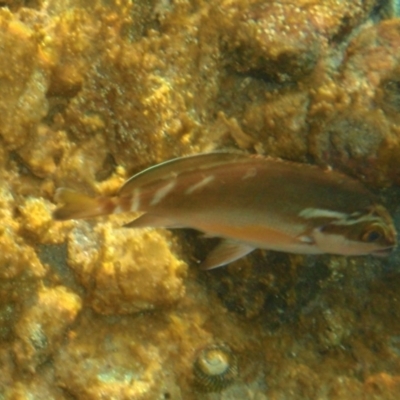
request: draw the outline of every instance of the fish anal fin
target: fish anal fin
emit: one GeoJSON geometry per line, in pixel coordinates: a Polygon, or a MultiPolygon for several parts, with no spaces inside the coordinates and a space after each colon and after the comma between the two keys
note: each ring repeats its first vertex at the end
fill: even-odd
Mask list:
{"type": "Polygon", "coordinates": [[[217,247],[213,249],[204,262],[200,264],[200,268],[204,270],[208,270],[223,266],[240,258],[246,255],[255,249],[253,247],[247,244],[242,243],[227,239],[222,241],[217,247]]]}
{"type": "Polygon", "coordinates": [[[165,217],[160,216],[148,213],[145,213],[136,219],[124,225],[124,227],[131,228],[142,228],[146,227],[159,228],[167,228],[171,229],[176,228],[182,228],[183,226],[165,217]]]}
{"type": "Polygon", "coordinates": [[[117,205],[115,199],[111,197],[97,197],[93,198],[84,194],[65,188],[58,188],[54,197],[56,202],[61,204],[53,213],[53,218],[57,220],[79,219],[95,217],[102,215],[107,215],[113,213],[117,205]]]}

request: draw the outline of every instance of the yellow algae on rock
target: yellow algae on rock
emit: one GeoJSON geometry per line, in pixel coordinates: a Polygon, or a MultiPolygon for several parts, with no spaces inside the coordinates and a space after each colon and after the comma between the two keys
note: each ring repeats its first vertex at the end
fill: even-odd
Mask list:
{"type": "Polygon", "coordinates": [[[274,154],[286,159],[294,159],[301,160],[306,152],[307,146],[307,139],[302,134],[307,125],[307,111],[309,103],[309,98],[306,92],[295,92],[289,91],[280,93],[278,97],[274,94],[266,95],[266,100],[257,104],[249,104],[246,108],[243,118],[243,125],[246,131],[257,131],[257,140],[261,145],[265,154],[274,154]]]}
{"type": "Polygon", "coordinates": [[[68,145],[66,133],[62,131],[52,131],[47,125],[41,124],[36,129],[32,129],[26,144],[22,148],[18,150],[18,154],[33,174],[40,178],[51,178],[55,173],[58,161],[68,145]]]}
{"type": "Polygon", "coordinates": [[[37,256],[34,248],[25,242],[19,232],[20,226],[14,218],[13,214],[15,206],[11,191],[5,184],[0,189],[0,216],[1,220],[0,233],[0,279],[12,279],[22,274],[37,278],[42,278],[46,271],[37,256]]]}
{"type": "Polygon", "coordinates": [[[15,232],[8,228],[0,228],[0,279],[11,279],[23,274],[31,275],[37,278],[42,278],[45,274],[45,270],[37,256],[35,250],[24,242],[15,232]]]}
{"type": "Polygon", "coordinates": [[[26,306],[14,328],[14,332],[17,338],[13,346],[14,353],[17,362],[22,370],[28,370],[32,372],[41,364],[46,361],[59,346],[64,339],[64,335],[69,326],[73,323],[82,306],[82,302],[79,296],[62,286],[58,286],[53,288],[48,288],[42,287],[37,294],[37,298],[33,304],[26,306]]]}
{"type": "Polygon", "coordinates": [[[66,230],[63,225],[55,225],[52,220],[52,214],[53,205],[46,200],[32,197],[28,197],[24,201],[18,208],[20,215],[19,219],[20,225],[20,232],[24,234],[24,236],[34,239],[42,244],[49,244],[62,243],[65,239],[65,232],[66,230]]]}
{"type": "Polygon", "coordinates": [[[382,21],[375,25],[367,26],[354,36],[346,50],[340,73],[327,76],[325,82],[315,91],[310,106],[309,122],[311,127],[309,136],[310,152],[318,161],[339,167],[351,174],[356,174],[377,185],[386,185],[399,181],[400,169],[398,158],[400,143],[398,134],[400,125],[399,112],[399,84],[398,71],[400,48],[399,19],[382,21]]]}
{"type": "Polygon", "coordinates": [[[329,41],[335,42],[344,39],[355,26],[367,17],[373,6],[373,0],[366,2],[327,0],[317,2],[308,0],[299,0],[295,2],[277,1],[251,1],[245,2],[239,1],[227,2],[218,10],[221,23],[225,31],[230,32],[224,36],[225,47],[228,51],[226,62],[236,71],[256,77],[282,82],[295,82],[303,80],[312,73],[328,49],[329,41]]]}
{"type": "Polygon", "coordinates": [[[94,187],[96,182],[100,176],[104,175],[108,178],[114,171],[114,160],[109,158],[110,155],[105,138],[99,134],[93,134],[91,138],[80,144],[68,143],[63,149],[62,157],[58,164],[57,169],[54,175],[54,180],[60,185],[69,187],[80,188],[94,187]],[[106,165],[108,161],[111,165],[106,165]]]}
{"type": "Polygon", "coordinates": [[[80,227],[71,231],[68,240],[68,263],[75,271],[88,291],[90,305],[98,312],[102,314],[124,314],[169,307],[181,299],[186,294],[183,280],[186,275],[186,264],[174,256],[170,249],[169,245],[171,238],[170,234],[162,234],[156,231],[126,229],[117,227],[111,223],[100,224],[90,233],[90,228],[86,227],[89,232],[83,233],[80,227]]]}
{"type": "MultiPolygon", "coordinates": [[[[81,0],[13,2],[0,9],[0,220],[0,398],[22,400],[75,398],[79,400],[127,400],[280,399],[397,399],[399,375],[398,253],[385,260],[290,256],[269,252],[257,252],[227,268],[208,272],[198,271],[194,261],[189,270],[174,252],[174,239],[183,244],[186,260],[204,259],[206,244],[189,233],[125,229],[117,218],[53,223],[50,216],[55,188],[65,186],[91,194],[115,194],[122,181],[138,171],[167,159],[223,147],[226,151],[239,147],[269,155],[323,164],[327,163],[372,182],[399,183],[400,135],[399,98],[399,20],[378,21],[375,10],[381,6],[379,0],[301,0],[297,1],[228,0],[216,3],[204,0],[102,1],[85,2],[81,0]],[[193,364],[203,348],[225,342],[238,359],[238,374],[234,384],[214,396],[196,392],[193,386],[193,364]]],[[[397,191],[386,192],[394,200],[390,210],[396,213],[397,191]]]]}
{"type": "MultiPolygon", "coordinates": [[[[202,115],[206,112],[198,106],[199,101],[207,107],[209,99],[215,98],[215,85],[202,85],[194,78],[201,67],[196,59],[199,52],[197,29],[191,30],[189,24],[185,30],[174,32],[173,36],[155,29],[149,29],[146,36],[138,40],[130,30],[136,28],[135,24],[127,24],[126,31],[133,36],[126,40],[120,34],[122,20],[115,16],[109,20],[110,29],[101,29],[93,36],[89,53],[96,51],[95,64],[90,66],[90,71],[81,89],[68,105],[63,115],[68,122],[65,126],[74,137],[82,140],[90,137],[93,127],[91,116],[99,114],[102,124],[101,132],[107,140],[107,146],[117,163],[135,169],[142,163],[149,163],[162,160],[180,153],[195,151],[196,147],[204,148],[207,136],[207,130],[200,130],[200,115],[192,109],[198,109],[202,115]],[[202,96],[193,97],[193,92],[199,89],[203,92],[202,96]],[[102,38],[101,43],[107,43],[107,47],[99,46],[97,36],[102,38]],[[181,139],[191,137],[190,141],[181,139]]],[[[208,43],[207,53],[218,52],[217,43],[213,47],[208,43]]],[[[210,57],[209,63],[205,67],[210,68],[217,61],[210,57]]],[[[88,25],[94,25],[93,33],[98,25],[98,21],[89,21],[88,25]]],[[[150,18],[156,19],[155,14],[149,14],[150,18]]],[[[207,114],[215,111],[209,108],[207,114]]],[[[158,23],[154,21],[156,28],[158,23]]]]}
{"type": "Polygon", "coordinates": [[[4,392],[4,399],[11,400],[38,400],[42,399],[51,400],[63,399],[63,393],[59,388],[49,385],[49,382],[52,378],[51,374],[48,374],[47,379],[39,380],[35,379],[28,381],[22,378],[22,376],[20,380],[12,379],[6,390],[4,392]]]}
{"type": "Polygon", "coordinates": [[[42,66],[38,56],[38,44],[35,37],[34,31],[20,21],[5,9],[0,9],[0,16],[0,80],[1,84],[0,109],[1,118],[0,123],[0,135],[9,149],[15,149],[25,143],[32,128],[45,116],[48,110],[46,95],[47,85],[47,71],[42,66]]]}
{"type": "Polygon", "coordinates": [[[100,400],[105,398],[109,399],[128,400],[134,399],[145,400],[163,399],[165,393],[172,399],[183,399],[177,386],[169,377],[174,372],[169,353],[171,348],[157,340],[157,334],[169,329],[162,318],[157,318],[146,316],[135,318],[121,318],[107,322],[98,318],[94,318],[87,314],[82,316],[81,322],[71,338],[60,350],[54,360],[57,385],[82,400],[100,400]]]}
{"type": "Polygon", "coordinates": [[[398,394],[400,389],[400,378],[398,375],[394,376],[384,372],[382,372],[377,374],[371,375],[366,381],[364,385],[364,389],[367,394],[373,398],[379,398],[391,400],[396,400],[398,394]]]}

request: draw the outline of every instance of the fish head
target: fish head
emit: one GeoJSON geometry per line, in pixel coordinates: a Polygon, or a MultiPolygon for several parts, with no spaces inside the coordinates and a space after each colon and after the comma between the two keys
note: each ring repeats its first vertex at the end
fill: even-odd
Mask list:
{"type": "Polygon", "coordinates": [[[356,212],[351,214],[347,214],[343,217],[332,221],[315,229],[312,235],[316,245],[324,252],[332,254],[351,255],[365,255],[369,254],[377,256],[382,256],[389,255],[395,247],[397,242],[396,231],[392,219],[386,209],[380,205],[375,205],[362,212],[356,212]]]}

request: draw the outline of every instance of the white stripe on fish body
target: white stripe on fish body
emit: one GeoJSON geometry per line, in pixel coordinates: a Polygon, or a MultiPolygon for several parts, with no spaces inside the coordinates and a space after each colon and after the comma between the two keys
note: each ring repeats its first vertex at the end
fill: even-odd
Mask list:
{"type": "Polygon", "coordinates": [[[257,169],[255,168],[250,168],[250,170],[249,168],[241,179],[244,180],[255,177],[257,173],[257,169]]]}
{"type": "Polygon", "coordinates": [[[196,191],[203,188],[204,187],[210,183],[215,179],[215,176],[212,175],[204,177],[201,181],[198,182],[186,189],[184,193],[187,195],[191,195],[192,194],[196,191]]]}
{"type": "Polygon", "coordinates": [[[131,211],[136,212],[140,210],[140,190],[139,188],[135,188],[133,191],[132,197],[132,201],[130,209],[131,211]]]}
{"type": "Polygon", "coordinates": [[[337,220],[343,220],[347,218],[348,214],[331,210],[318,209],[312,208],[307,208],[303,210],[298,214],[298,215],[303,218],[308,219],[316,219],[325,218],[337,220]]]}
{"type": "Polygon", "coordinates": [[[170,181],[165,185],[158,189],[155,193],[151,201],[150,202],[150,206],[153,206],[159,204],[172,190],[176,185],[176,179],[170,181]]]}
{"type": "Polygon", "coordinates": [[[364,215],[360,212],[355,212],[350,214],[342,213],[330,210],[308,208],[300,212],[299,216],[303,218],[312,220],[313,219],[332,219],[329,224],[337,226],[349,226],[357,224],[361,222],[379,222],[380,218],[373,214],[367,211],[364,215]]]}
{"type": "Polygon", "coordinates": [[[350,215],[347,219],[338,220],[331,223],[337,226],[349,226],[362,222],[369,222],[371,223],[380,221],[380,218],[376,216],[367,214],[368,215],[363,215],[358,213],[357,217],[355,214],[350,215]]]}

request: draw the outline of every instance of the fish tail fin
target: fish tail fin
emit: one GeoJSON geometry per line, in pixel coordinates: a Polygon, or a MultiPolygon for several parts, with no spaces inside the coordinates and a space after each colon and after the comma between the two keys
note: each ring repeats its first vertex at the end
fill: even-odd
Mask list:
{"type": "Polygon", "coordinates": [[[53,218],[57,220],[80,219],[89,218],[113,213],[118,205],[116,198],[108,197],[91,197],[66,188],[60,188],[56,190],[54,198],[56,202],[61,204],[53,213],[53,218]]]}

